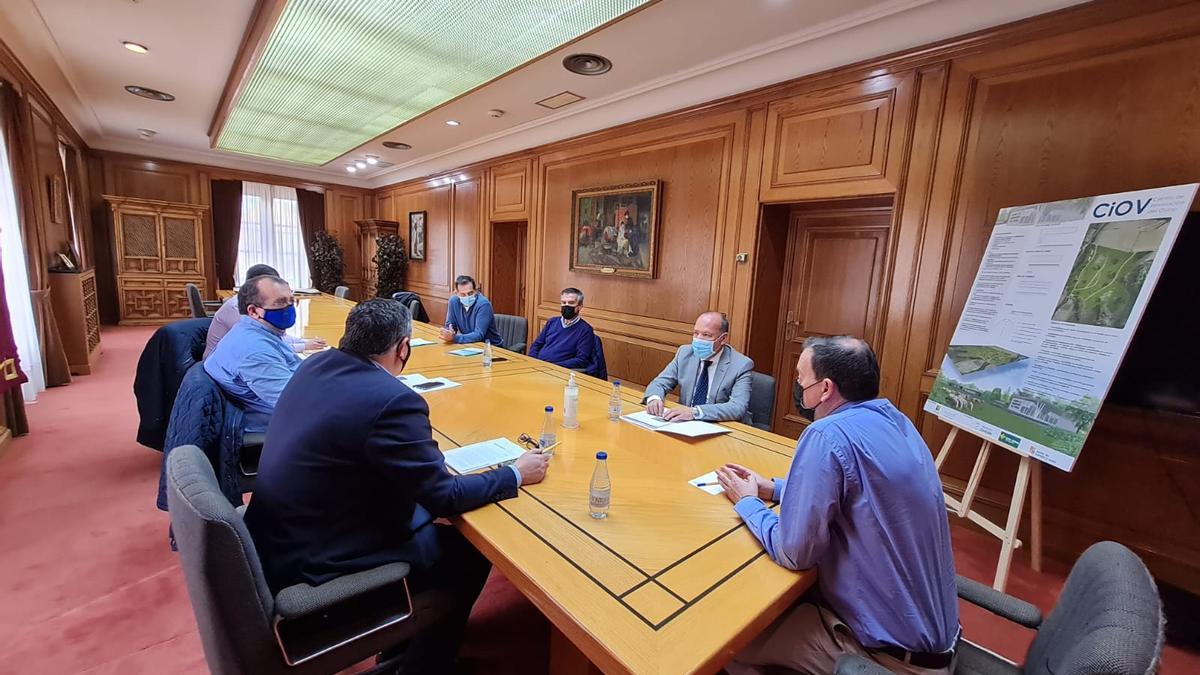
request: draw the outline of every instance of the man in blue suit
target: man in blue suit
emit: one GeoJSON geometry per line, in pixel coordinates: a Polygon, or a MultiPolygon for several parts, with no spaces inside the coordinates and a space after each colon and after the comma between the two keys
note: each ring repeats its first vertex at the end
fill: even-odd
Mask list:
{"type": "Polygon", "coordinates": [[[255,490],[245,518],[263,564],[266,579],[273,592],[300,582],[318,585],[343,575],[402,560],[413,567],[408,583],[412,593],[439,588],[453,594],[456,604],[449,620],[417,639],[405,657],[405,667],[414,672],[451,672],[470,609],[486,581],[491,566],[453,527],[434,524],[433,518],[457,514],[493,502],[518,496],[519,485],[536,483],[543,479],[550,457],[528,452],[513,465],[462,477],[450,474],[432,434],[426,401],[396,378],[410,357],[411,317],[404,305],[389,299],[371,299],[356,306],[349,314],[340,346],[307,359],[295,373],[276,405],[262,455],[255,490]]]}
{"type": "Polygon", "coordinates": [[[457,343],[488,342],[497,347],[503,347],[503,339],[495,325],[494,310],[488,298],[481,293],[475,280],[467,275],[459,275],[455,281],[456,294],[450,297],[447,309],[446,324],[440,332],[441,341],[448,344],[457,343]]]}

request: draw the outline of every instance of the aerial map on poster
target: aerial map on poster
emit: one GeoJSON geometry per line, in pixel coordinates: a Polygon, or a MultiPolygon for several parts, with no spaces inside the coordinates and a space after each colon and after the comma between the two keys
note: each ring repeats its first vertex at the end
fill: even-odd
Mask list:
{"type": "Polygon", "coordinates": [[[1193,184],[1002,209],[925,408],[949,423],[1069,472],[1077,459],[1195,195],[1197,184],[1193,184]]]}

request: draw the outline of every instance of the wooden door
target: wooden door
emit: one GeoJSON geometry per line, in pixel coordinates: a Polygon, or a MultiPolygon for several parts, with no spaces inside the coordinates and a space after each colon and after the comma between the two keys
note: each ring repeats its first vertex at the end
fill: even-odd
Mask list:
{"type": "Polygon", "coordinates": [[[861,337],[874,346],[878,332],[888,237],[892,217],[890,208],[872,209],[793,210],[789,225],[788,252],[780,311],[783,320],[777,342],[775,375],[777,382],[774,432],[796,438],[809,423],[798,415],[792,401],[795,368],[805,339],[810,336],[846,334],[861,337]]]}
{"type": "Polygon", "coordinates": [[[491,287],[483,290],[491,302],[496,313],[524,316],[525,299],[525,272],[527,224],[524,220],[515,222],[493,223],[491,262],[491,287]]]}

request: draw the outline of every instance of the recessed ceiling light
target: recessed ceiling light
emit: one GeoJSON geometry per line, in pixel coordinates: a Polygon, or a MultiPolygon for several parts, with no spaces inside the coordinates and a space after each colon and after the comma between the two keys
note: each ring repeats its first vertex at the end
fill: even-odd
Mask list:
{"type": "Polygon", "coordinates": [[[151,88],[137,85],[129,85],[124,87],[127,92],[145,98],[152,100],[168,102],[176,100],[174,95],[151,88]]]}
{"type": "Polygon", "coordinates": [[[347,165],[346,167],[346,171],[350,173],[354,173],[358,170],[356,166],[354,165],[347,165]]]}
{"type": "Polygon", "coordinates": [[[450,120],[446,120],[446,124],[450,126],[459,126],[460,124],[461,123],[455,120],[451,119],[450,120]]]}
{"type": "Polygon", "coordinates": [[[367,163],[362,160],[358,160],[354,162],[354,166],[358,169],[364,169],[367,167],[367,163]]]}
{"type": "Polygon", "coordinates": [[[406,143],[393,141],[385,141],[381,144],[387,148],[397,150],[409,150],[413,147],[411,145],[406,143]]]}
{"type": "Polygon", "coordinates": [[[505,113],[505,111],[498,109],[492,109],[487,112],[488,116],[494,118],[498,118],[502,117],[505,113]]]}
{"type": "Polygon", "coordinates": [[[378,157],[374,155],[366,155],[366,163],[370,165],[377,165],[379,162],[378,157]]]}
{"type": "Polygon", "coordinates": [[[140,54],[144,54],[148,52],[149,48],[141,44],[130,41],[122,41],[122,45],[128,50],[140,54]]]}
{"type": "Polygon", "coordinates": [[[140,128],[136,130],[141,138],[149,140],[155,136],[157,132],[155,130],[146,128],[140,128]]]}
{"type": "Polygon", "coordinates": [[[571,54],[563,59],[563,67],[571,72],[582,75],[589,76],[601,75],[610,71],[612,67],[611,61],[600,55],[587,53],[571,54]]]}

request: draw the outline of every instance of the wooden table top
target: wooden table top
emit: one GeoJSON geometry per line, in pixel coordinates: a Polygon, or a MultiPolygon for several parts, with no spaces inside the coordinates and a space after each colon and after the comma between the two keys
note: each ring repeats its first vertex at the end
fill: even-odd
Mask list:
{"type": "MultiPolygon", "coordinates": [[[[732,433],[700,440],[683,439],[607,418],[610,383],[577,374],[580,389],[578,430],[557,429],[559,443],[544,482],[522,487],[518,498],[489,505],[456,518],[456,526],[597,666],[609,673],[670,673],[715,672],[816,580],[814,572],[790,572],[771,561],[722,495],[711,495],[686,483],[732,460],[768,475],[786,475],[795,441],[731,422],[732,433]],[[597,450],[606,450],[613,491],[609,518],[597,521],[588,515],[588,489],[597,450]]],[[[462,357],[447,354],[458,346],[438,344],[415,347],[405,373],[449,377],[463,386],[427,395],[435,437],[443,450],[502,436],[514,440],[522,433],[539,435],[546,405],[553,405],[560,425],[564,389],[570,370],[500,349],[494,354],[505,359],[484,370],[480,356],[462,357]]],[[[320,336],[336,347],[353,302],[326,296],[298,300],[299,333],[306,337],[320,336]]],[[[640,390],[624,390],[625,412],[640,410],[640,390]]],[[[413,336],[436,340],[438,327],[415,322],[413,336]]]]}

